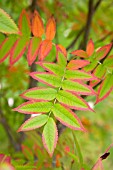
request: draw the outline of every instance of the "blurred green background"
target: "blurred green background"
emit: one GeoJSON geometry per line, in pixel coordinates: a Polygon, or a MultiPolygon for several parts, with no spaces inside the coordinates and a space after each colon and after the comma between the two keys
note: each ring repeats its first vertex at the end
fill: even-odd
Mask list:
{"type": "MultiPolygon", "coordinates": [[[[30,69],[24,55],[14,66],[10,67],[7,58],[0,66],[0,109],[3,115],[0,118],[0,153],[10,154],[12,158],[16,159],[20,158],[31,163],[33,160],[32,156],[36,156],[34,152],[34,142],[38,146],[41,153],[41,148],[43,148],[41,140],[40,131],[34,132],[29,132],[25,135],[21,133],[19,135],[16,131],[25,119],[24,115],[11,110],[21,104],[23,100],[19,95],[26,90],[29,86],[29,80],[28,73],[30,69]],[[30,154],[29,148],[34,154],[28,158],[26,153],[30,154]],[[24,148],[21,153],[22,144],[28,148],[28,150],[24,148]]],[[[69,52],[76,49],[80,48],[82,42],[84,37],[84,33],[79,33],[83,29],[87,22],[89,0],[23,0],[0,0],[0,8],[4,9],[14,20],[17,24],[20,13],[24,7],[28,13],[30,17],[34,9],[38,10],[46,26],[47,19],[53,14],[56,20],[57,24],[57,31],[56,36],[54,42],[58,44],[62,44],[69,52]]],[[[87,133],[75,132],[83,154],[84,162],[87,163],[91,168],[98,158],[104,153],[106,149],[113,141],[113,93],[111,93],[109,97],[102,102],[94,106],[95,113],[89,112],[77,112],[77,114],[86,128],[88,132],[87,133]]],[[[92,17],[88,39],[92,38],[94,42],[96,48],[100,47],[109,43],[113,41],[113,0],[92,0],[94,5],[95,5],[99,2],[98,8],[95,11],[94,15],[92,17]]],[[[64,146],[70,146],[70,150],[73,150],[73,140],[72,135],[69,129],[64,129],[59,139],[58,145],[54,155],[58,157],[59,164],[63,166],[65,170],[70,170],[71,164],[71,158],[67,155],[66,157],[64,146]]],[[[38,152],[38,156],[44,156],[44,158],[40,161],[41,169],[51,169],[51,160],[45,150],[44,155],[38,152]],[[48,162],[48,165],[45,164],[48,162]]],[[[111,170],[113,166],[113,149],[110,150],[110,155],[107,159],[103,161],[104,166],[106,170],[111,170]]],[[[94,104],[95,100],[94,96],[87,99],[90,103],[94,104]]],[[[2,34],[0,34],[0,41],[2,41],[2,34]]],[[[51,53],[50,58],[54,59],[51,53]]]]}

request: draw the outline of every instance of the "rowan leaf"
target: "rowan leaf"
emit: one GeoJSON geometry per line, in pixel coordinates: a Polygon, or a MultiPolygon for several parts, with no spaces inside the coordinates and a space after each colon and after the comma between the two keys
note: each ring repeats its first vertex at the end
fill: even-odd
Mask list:
{"type": "Polygon", "coordinates": [[[112,55],[108,57],[104,60],[103,64],[108,67],[113,67],[113,55],[112,55]]]}
{"type": "Polygon", "coordinates": [[[65,58],[67,56],[67,52],[65,48],[60,44],[59,44],[57,45],[56,46],[57,50],[61,52],[63,55],[64,53],[65,58]]]}
{"type": "Polygon", "coordinates": [[[86,60],[72,60],[68,63],[67,68],[70,70],[76,70],[80,68],[85,67],[85,66],[90,64],[90,62],[86,60]]]}
{"type": "Polygon", "coordinates": [[[48,121],[44,127],[43,134],[42,135],[42,139],[44,146],[48,153],[49,153],[50,157],[52,157],[53,153],[57,143],[58,137],[58,132],[57,127],[53,119],[51,118],[49,118],[48,121]]]}
{"type": "Polygon", "coordinates": [[[32,21],[32,31],[33,35],[37,37],[41,37],[44,33],[44,27],[43,22],[38,12],[35,10],[34,13],[34,17],[32,21]]]}
{"type": "Polygon", "coordinates": [[[37,72],[32,72],[30,75],[35,79],[50,86],[59,87],[60,87],[61,83],[61,78],[58,77],[54,75],[49,73],[37,72]]]}
{"type": "Polygon", "coordinates": [[[54,17],[52,16],[48,21],[46,27],[46,33],[45,31],[46,35],[46,39],[49,40],[53,40],[55,36],[56,30],[56,25],[54,17]]]}
{"type": "Polygon", "coordinates": [[[29,37],[31,33],[31,27],[30,20],[26,11],[24,10],[22,10],[22,11],[19,18],[19,23],[18,23],[20,31],[22,34],[23,35],[29,37]]]}
{"type": "Polygon", "coordinates": [[[112,74],[108,74],[103,81],[100,86],[98,90],[97,101],[96,99],[96,104],[101,101],[103,100],[109,95],[113,88],[113,75],[112,74]]]}
{"type": "Polygon", "coordinates": [[[95,93],[93,89],[89,86],[82,83],[78,81],[66,80],[64,80],[62,84],[62,88],[65,90],[68,90],[79,94],[88,95],[95,95],[95,93]]]}
{"type": "Polygon", "coordinates": [[[63,68],[59,65],[54,63],[44,62],[37,62],[37,64],[38,64],[51,73],[53,73],[58,76],[62,77],[64,74],[64,68],[63,68]]]}
{"type": "Polygon", "coordinates": [[[27,57],[29,65],[31,65],[35,60],[38,54],[39,47],[42,40],[41,39],[41,38],[36,37],[32,37],[32,39],[30,41],[28,48],[28,53],[27,57]]]}
{"type": "Polygon", "coordinates": [[[50,40],[46,40],[42,41],[42,42],[40,46],[38,56],[39,56],[39,60],[42,61],[43,61],[45,57],[49,54],[52,48],[52,41],[50,40]]]}
{"type": "Polygon", "coordinates": [[[4,10],[0,9],[0,32],[7,34],[18,34],[19,32],[19,30],[15,23],[10,17],[4,10]]]}
{"type": "Polygon", "coordinates": [[[61,50],[60,49],[60,48],[56,46],[57,56],[56,55],[58,64],[64,68],[66,67],[67,63],[67,59],[63,51],[61,50]]]}
{"type": "Polygon", "coordinates": [[[89,72],[93,70],[94,70],[98,63],[98,61],[94,59],[93,62],[92,62],[88,65],[83,68],[83,70],[87,71],[85,72],[89,72]]]}
{"type": "Polygon", "coordinates": [[[75,79],[82,80],[97,80],[97,78],[92,74],[79,70],[66,70],[65,74],[65,78],[70,79],[77,80],[75,79]]]}
{"type": "Polygon", "coordinates": [[[106,45],[102,47],[96,52],[95,57],[97,60],[101,60],[102,59],[107,55],[110,50],[112,46],[112,44],[107,44],[109,45],[106,45]]]}
{"type": "Polygon", "coordinates": [[[53,100],[56,96],[57,92],[58,91],[52,88],[44,88],[40,87],[42,88],[38,87],[34,87],[36,88],[32,88],[26,91],[22,94],[20,95],[24,98],[30,100],[53,100]]]}
{"type": "Polygon", "coordinates": [[[22,131],[26,131],[33,130],[42,126],[47,122],[48,118],[48,116],[44,114],[42,114],[31,118],[24,122],[18,130],[18,132],[22,131]]]}
{"type": "Polygon", "coordinates": [[[61,103],[73,109],[82,110],[90,110],[90,109],[87,103],[79,96],[75,94],[73,94],[67,91],[61,90],[59,91],[58,92],[58,93],[56,97],[57,100],[61,103]]]}
{"type": "Polygon", "coordinates": [[[20,59],[20,58],[24,53],[28,44],[29,41],[28,38],[24,37],[22,37],[17,40],[16,41],[10,53],[10,64],[12,65],[13,64],[20,59]]]}
{"type": "Polygon", "coordinates": [[[86,49],[86,51],[89,57],[90,56],[93,54],[94,50],[94,44],[92,40],[90,39],[88,43],[86,49]]]}
{"type": "Polygon", "coordinates": [[[78,56],[82,58],[88,58],[88,55],[85,51],[81,50],[76,50],[70,53],[77,56],[78,56]]]}
{"type": "Polygon", "coordinates": [[[80,130],[84,131],[84,127],[82,126],[81,122],[74,112],[73,112],[69,109],[62,105],[57,103],[57,105],[56,103],[52,109],[53,113],[57,120],[58,120],[63,124],[68,127],[75,130],[80,130]]]}
{"type": "Polygon", "coordinates": [[[26,102],[22,104],[13,110],[16,111],[27,114],[33,114],[42,113],[49,112],[51,110],[52,104],[51,102],[39,102],[30,101],[26,102]]]}
{"type": "Polygon", "coordinates": [[[8,56],[9,55],[12,48],[16,40],[16,37],[15,36],[11,36],[7,38],[2,42],[2,43],[0,47],[0,63],[4,61],[8,56]]]}

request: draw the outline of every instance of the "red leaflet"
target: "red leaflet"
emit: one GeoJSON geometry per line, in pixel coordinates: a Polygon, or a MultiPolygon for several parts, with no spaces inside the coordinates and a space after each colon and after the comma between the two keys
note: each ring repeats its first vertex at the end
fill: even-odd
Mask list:
{"type": "Polygon", "coordinates": [[[31,65],[35,60],[38,54],[39,47],[41,42],[41,38],[36,37],[32,37],[32,39],[30,41],[28,48],[28,53],[27,57],[29,65],[31,65]]]}
{"type": "Polygon", "coordinates": [[[11,163],[11,159],[10,156],[7,156],[3,154],[0,154],[0,164],[1,162],[4,163],[2,162],[11,163]]]}
{"type": "Polygon", "coordinates": [[[31,27],[30,20],[28,16],[28,15],[25,10],[22,10],[21,14],[20,15],[19,21],[18,22],[19,28],[21,32],[21,33],[27,35],[25,34],[30,34],[31,27]]]}
{"type": "Polygon", "coordinates": [[[67,51],[66,50],[62,45],[58,44],[59,45],[56,45],[57,50],[64,54],[65,58],[67,55],[67,51]]]}
{"type": "Polygon", "coordinates": [[[45,60],[44,59],[48,54],[50,52],[52,48],[52,41],[50,40],[44,40],[41,44],[39,48],[39,54],[38,52],[39,56],[39,60],[41,61],[45,60]]]}
{"type": "Polygon", "coordinates": [[[76,50],[70,53],[77,56],[78,56],[82,58],[88,58],[88,55],[85,51],[81,50],[76,50]]]}
{"type": "Polygon", "coordinates": [[[91,38],[88,43],[86,49],[86,51],[89,57],[90,56],[93,54],[94,50],[94,44],[91,38]]]}
{"type": "Polygon", "coordinates": [[[41,37],[43,35],[44,31],[44,27],[43,22],[38,12],[35,10],[34,13],[34,17],[32,21],[32,31],[33,35],[37,37],[41,37]]]}
{"type": "Polygon", "coordinates": [[[112,46],[112,44],[107,44],[109,45],[106,45],[102,47],[98,50],[97,49],[96,55],[96,59],[100,60],[104,58],[108,53],[110,50],[112,46]]]}
{"type": "Polygon", "coordinates": [[[46,27],[46,33],[45,31],[46,35],[46,39],[49,40],[53,40],[56,32],[56,25],[54,17],[52,16],[48,21],[46,27]]]}
{"type": "Polygon", "coordinates": [[[75,70],[83,67],[89,64],[90,64],[90,62],[85,60],[72,60],[68,63],[67,68],[70,70],[75,70]]]}

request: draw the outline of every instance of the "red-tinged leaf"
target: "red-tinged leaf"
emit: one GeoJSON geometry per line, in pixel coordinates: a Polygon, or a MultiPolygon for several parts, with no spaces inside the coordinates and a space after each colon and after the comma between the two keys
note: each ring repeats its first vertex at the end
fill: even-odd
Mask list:
{"type": "Polygon", "coordinates": [[[113,89],[113,75],[112,74],[108,74],[105,78],[101,84],[99,88],[97,97],[96,104],[101,101],[105,99],[106,97],[107,99],[107,97],[113,89]]]}
{"type": "Polygon", "coordinates": [[[0,63],[4,61],[8,56],[9,55],[12,48],[16,40],[16,37],[15,36],[11,36],[7,38],[2,42],[2,43],[0,47],[0,63]]]}
{"type": "Polygon", "coordinates": [[[29,89],[22,94],[21,95],[22,97],[28,100],[33,100],[40,101],[44,100],[48,101],[49,100],[53,100],[56,96],[57,92],[58,91],[52,88],[37,87],[36,87],[34,88],[29,89]]]}
{"type": "Polygon", "coordinates": [[[34,160],[34,156],[32,150],[28,147],[22,144],[21,146],[22,152],[27,159],[28,160],[33,161],[34,160]]]}
{"type": "Polygon", "coordinates": [[[19,33],[19,29],[18,28],[14,22],[10,17],[4,10],[0,9],[0,32],[7,34],[18,34],[19,33]]]}
{"type": "Polygon", "coordinates": [[[29,40],[27,38],[23,37],[22,37],[18,39],[15,43],[10,53],[10,63],[11,65],[18,61],[22,56],[24,53],[28,44],[29,40]]]}
{"type": "Polygon", "coordinates": [[[88,55],[85,51],[81,50],[76,50],[70,53],[77,56],[78,56],[82,58],[88,58],[88,55]]]}
{"type": "Polygon", "coordinates": [[[2,162],[3,163],[4,162],[11,163],[11,157],[9,156],[3,155],[5,154],[0,154],[0,164],[2,162]]]}
{"type": "Polygon", "coordinates": [[[86,51],[89,57],[90,56],[93,54],[94,50],[94,44],[92,40],[90,39],[88,43],[86,49],[86,51]]]}
{"type": "Polygon", "coordinates": [[[58,137],[58,132],[57,127],[53,119],[51,118],[49,118],[47,123],[44,127],[43,134],[42,135],[42,139],[44,146],[48,153],[49,153],[50,157],[52,157],[53,153],[57,143],[58,137]]]}
{"type": "Polygon", "coordinates": [[[5,163],[1,164],[0,165],[0,170],[15,170],[15,169],[11,164],[3,162],[5,163]]]}
{"type": "Polygon", "coordinates": [[[18,23],[21,34],[29,37],[31,33],[31,26],[29,17],[25,10],[22,10],[21,15],[20,13],[19,23],[18,23]]]}
{"type": "Polygon", "coordinates": [[[46,33],[45,31],[46,35],[46,39],[49,40],[53,40],[56,32],[56,25],[54,17],[52,16],[48,21],[46,27],[46,33]]]}
{"type": "Polygon", "coordinates": [[[51,110],[52,104],[51,102],[39,102],[30,101],[26,102],[17,107],[18,108],[16,108],[12,110],[17,111],[21,113],[29,114],[33,114],[42,113],[49,112],[51,110]]]}
{"type": "Polygon", "coordinates": [[[27,57],[29,65],[31,65],[35,60],[38,54],[39,47],[41,42],[41,38],[36,37],[32,37],[32,39],[30,41],[28,49],[28,53],[27,57]]]}
{"type": "Polygon", "coordinates": [[[52,109],[53,113],[57,120],[58,120],[63,124],[68,127],[72,129],[77,130],[85,131],[85,130],[80,120],[76,115],[74,112],[73,112],[68,108],[62,105],[57,103],[57,105],[56,103],[52,109]]]}
{"type": "Polygon", "coordinates": [[[58,77],[52,74],[43,72],[33,72],[29,74],[31,75],[29,76],[31,76],[35,79],[43,83],[53,87],[60,87],[61,85],[61,78],[58,77]]]}
{"type": "Polygon", "coordinates": [[[18,132],[23,131],[28,131],[33,130],[42,126],[47,122],[48,118],[48,116],[44,114],[42,114],[31,118],[24,122],[20,128],[19,127],[18,132]]]}
{"type": "Polygon", "coordinates": [[[110,50],[112,46],[112,44],[107,44],[109,45],[106,45],[102,47],[98,50],[97,51],[95,55],[95,57],[97,60],[101,60],[102,59],[107,55],[110,50]]]}
{"type": "Polygon", "coordinates": [[[43,22],[38,12],[35,10],[34,13],[34,17],[32,21],[32,31],[33,35],[37,37],[41,37],[44,33],[44,27],[43,22]]]}
{"type": "Polygon", "coordinates": [[[92,74],[86,72],[81,70],[66,70],[65,74],[65,78],[75,80],[98,80],[97,77],[92,74]]]}
{"type": "Polygon", "coordinates": [[[67,59],[64,53],[61,49],[56,46],[56,52],[57,52],[56,56],[58,64],[64,68],[66,67],[67,63],[67,59]]]}
{"type": "Polygon", "coordinates": [[[57,45],[56,46],[57,50],[64,54],[65,58],[67,56],[67,52],[65,48],[60,44],[59,44],[57,45]]]}
{"type": "Polygon", "coordinates": [[[90,64],[90,62],[86,60],[72,60],[68,63],[67,68],[70,70],[76,70],[80,68],[85,67],[85,66],[90,64]]]}
{"type": "Polygon", "coordinates": [[[39,54],[38,52],[39,56],[39,60],[42,61],[43,61],[46,56],[48,55],[52,48],[52,41],[50,40],[44,40],[41,44],[39,48],[39,54]]]}

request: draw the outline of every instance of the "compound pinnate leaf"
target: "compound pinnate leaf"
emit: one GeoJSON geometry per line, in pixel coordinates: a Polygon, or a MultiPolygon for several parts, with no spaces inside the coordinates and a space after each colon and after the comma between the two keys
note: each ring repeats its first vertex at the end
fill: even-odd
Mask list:
{"type": "Polygon", "coordinates": [[[30,75],[35,79],[50,86],[56,87],[60,87],[61,83],[61,78],[58,77],[52,74],[43,72],[32,72],[30,75]]]}
{"type": "Polygon", "coordinates": [[[75,94],[72,94],[71,92],[63,90],[59,90],[61,91],[58,91],[58,93],[56,97],[57,100],[61,103],[73,109],[82,110],[90,110],[90,109],[87,103],[79,96],[75,94]]]}
{"type": "Polygon", "coordinates": [[[85,51],[81,50],[76,50],[70,53],[77,56],[78,56],[82,58],[88,58],[88,55],[85,51]]]}
{"type": "Polygon", "coordinates": [[[42,113],[49,112],[51,110],[52,104],[51,102],[39,102],[30,101],[26,102],[22,104],[13,110],[23,113],[28,114],[33,114],[42,113]]]}
{"type": "Polygon", "coordinates": [[[93,54],[94,50],[94,44],[92,40],[90,39],[88,43],[86,49],[86,51],[89,57],[90,56],[93,54]]]}
{"type": "Polygon", "coordinates": [[[43,133],[42,136],[42,140],[45,148],[51,157],[52,157],[53,153],[57,143],[58,137],[58,132],[57,127],[53,119],[51,118],[49,118],[45,126],[44,127],[43,133]]]}
{"type": "Polygon", "coordinates": [[[12,65],[13,64],[20,59],[20,58],[24,53],[28,44],[29,41],[28,38],[22,37],[18,39],[15,43],[11,51],[10,56],[10,64],[12,65]]]}
{"type": "Polygon", "coordinates": [[[65,77],[68,79],[72,79],[75,80],[73,79],[77,80],[75,79],[82,80],[97,80],[97,78],[92,74],[79,70],[66,70],[65,77]]]}
{"type": "Polygon", "coordinates": [[[95,91],[89,86],[82,83],[78,81],[66,80],[64,80],[62,84],[62,88],[66,90],[68,90],[79,94],[88,95],[95,95],[95,91]]]}
{"type": "Polygon", "coordinates": [[[47,122],[48,118],[48,116],[44,114],[42,114],[31,118],[24,122],[20,128],[19,127],[18,132],[22,131],[26,131],[33,130],[42,126],[47,122]]]}
{"type": "Polygon", "coordinates": [[[19,22],[19,28],[22,35],[29,37],[31,33],[31,27],[30,20],[26,11],[24,10],[23,9],[20,15],[19,22]]]}
{"type": "Polygon", "coordinates": [[[76,115],[76,114],[66,107],[60,104],[55,104],[53,108],[52,109],[53,113],[57,120],[58,120],[63,124],[68,127],[75,130],[80,130],[84,131],[85,130],[81,123],[79,119],[76,115]]]}
{"type": "Polygon", "coordinates": [[[42,42],[40,46],[38,56],[39,56],[39,60],[42,61],[43,61],[45,57],[49,54],[52,48],[52,41],[50,40],[46,40],[42,41],[42,42]]]}
{"type": "Polygon", "coordinates": [[[43,100],[53,100],[56,96],[57,92],[58,91],[52,88],[43,88],[35,87],[37,88],[32,88],[23,93],[21,96],[26,99],[31,100],[40,100],[38,101],[43,100]]]}
{"type": "Polygon", "coordinates": [[[39,47],[42,40],[41,39],[41,38],[36,37],[32,37],[32,39],[30,41],[28,48],[28,53],[27,57],[29,65],[31,65],[35,60],[38,54],[39,47]]]}
{"type": "Polygon", "coordinates": [[[70,70],[78,70],[76,69],[81,68],[85,66],[90,64],[90,62],[85,60],[72,60],[68,63],[67,68],[70,70]]]}
{"type": "Polygon", "coordinates": [[[57,45],[56,46],[57,50],[64,54],[65,58],[67,56],[67,52],[65,48],[60,44],[59,44],[57,45]]]}
{"type": "Polygon", "coordinates": [[[38,12],[35,10],[34,13],[34,17],[32,21],[32,31],[33,35],[37,37],[41,37],[44,33],[44,27],[43,22],[38,12]]]}
{"type": "Polygon", "coordinates": [[[0,9],[0,32],[7,34],[18,34],[19,33],[19,29],[18,28],[14,22],[10,17],[4,10],[0,9]]]}
{"type": "Polygon", "coordinates": [[[0,63],[4,61],[8,56],[9,55],[14,44],[16,40],[16,37],[15,36],[11,36],[7,38],[3,41],[3,42],[0,47],[0,63]]]}
{"type": "Polygon", "coordinates": [[[52,16],[48,21],[46,27],[46,33],[45,31],[46,35],[46,39],[49,40],[53,40],[56,32],[56,25],[54,17],[52,16]]]}
{"type": "Polygon", "coordinates": [[[58,76],[62,77],[64,74],[64,68],[63,68],[59,65],[54,63],[44,62],[37,62],[37,64],[38,64],[51,73],[53,73],[58,76]]]}
{"type": "Polygon", "coordinates": [[[103,82],[101,84],[99,88],[96,102],[97,103],[103,100],[109,95],[113,88],[113,75],[112,74],[108,74],[105,78],[103,82]]]}

